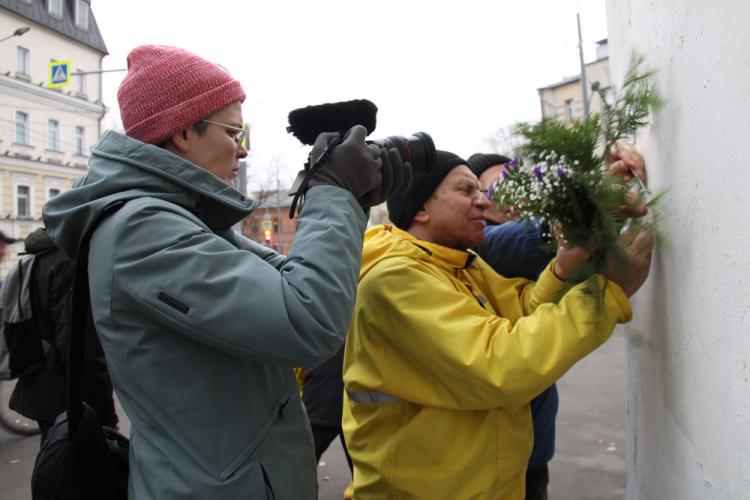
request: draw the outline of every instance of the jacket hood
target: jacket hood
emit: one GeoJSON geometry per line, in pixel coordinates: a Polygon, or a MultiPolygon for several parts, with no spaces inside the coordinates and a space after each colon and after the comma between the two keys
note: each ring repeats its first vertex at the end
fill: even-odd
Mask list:
{"type": "Polygon", "coordinates": [[[378,263],[388,258],[405,257],[426,261],[436,264],[448,270],[456,272],[470,266],[477,256],[474,252],[453,249],[437,244],[418,239],[409,233],[391,225],[383,225],[374,227],[365,233],[363,255],[360,278],[361,279],[378,263]]]}
{"type": "Polygon", "coordinates": [[[77,180],[74,188],[55,197],[44,205],[43,215],[48,234],[69,257],[76,259],[81,239],[106,207],[117,201],[126,201],[142,197],[153,197],[177,204],[193,212],[213,230],[227,229],[246,216],[257,206],[257,202],[244,196],[208,171],[187,161],[160,147],[144,143],[114,131],[108,131],[93,148],[88,173],[77,180]]]}

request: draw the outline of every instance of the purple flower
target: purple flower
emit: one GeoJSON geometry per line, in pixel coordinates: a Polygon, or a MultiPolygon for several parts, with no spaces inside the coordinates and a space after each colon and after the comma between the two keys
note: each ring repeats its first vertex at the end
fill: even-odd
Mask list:
{"type": "Polygon", "coordinates": [[[543,176],[541,166],[537,165],[538,166],[535,166],[533,170],[533,174],[537,179],[541,181],[543,176]]]}
{"type": "Polygon", "coordinates": [[[487,198],[491,200],[493,199],[495,188],[495,184],[490,184],[487,189],[487,198]]]}
{"type": "Polygon", "coordinates": [[[508,164],[511,169],[516,169],[518,166],[518,160],[517,158],[513,158],[508,164]]]}
{"type": "Polygon", "coordinates": [[[558,177],[563,178],[566,176],[566,172],[562,168],[558,167],[556,172],[558,176],[558,177]]]}
{"type": "Polygon", "coordinates": [[[510,176],[507,169],[503,169],[502,173],[502,177],[506,179],[510,176]]]}

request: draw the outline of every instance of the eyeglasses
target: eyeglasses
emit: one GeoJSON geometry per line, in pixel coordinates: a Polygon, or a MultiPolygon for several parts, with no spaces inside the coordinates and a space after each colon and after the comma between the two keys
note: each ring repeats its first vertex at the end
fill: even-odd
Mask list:
{"type": "Polygon", "coordinates": [[[241,147],[244,141],[247,136],[247,128],[243,128],[219,122],[206,119],[203,119],[202,122],[204,122],[218,125],[235,132],[232,136],[238,150],[241,147]]]}

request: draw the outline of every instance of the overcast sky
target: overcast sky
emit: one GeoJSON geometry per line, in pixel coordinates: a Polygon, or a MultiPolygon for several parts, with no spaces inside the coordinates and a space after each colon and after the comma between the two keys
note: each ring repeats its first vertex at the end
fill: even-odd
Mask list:
{"type": "MultiPolygon", "coordinates": [[[[372,138],[426,131],[433,137],[437,146],[466,157],[479,150],[486,150],[485,139],[501,127],[523,120],[537,121],[541,115],[536,89],[579,72],[576,12],[580,10],[586,62],[595,59],[595,42],[606,37],[605,0],[560,0],[492,1],[464,0],[448,2],[413,0],[380,0],[372,3],[353,0],[280,0],[266,1],[210,0],[92,0],[92,8],[110,54],[104,61],[105,69],[126,68],[126,56],[133,47],[148,43],[180,46],[227,68],[242,84],[248,96],[243,106],[244,118],[251,126],[250,185],[265,181],[274,165],[279,166],[282,185],[288,185],[304,160],[307,150],[285,131],[289,111],[302,106],[367,97],[378,106],[378,126],[372,138]]],[[[105,128],[119,122],[116,92],[124,73],[104,74],[104,101],[113,111],[104,121],[105,128]]]]}

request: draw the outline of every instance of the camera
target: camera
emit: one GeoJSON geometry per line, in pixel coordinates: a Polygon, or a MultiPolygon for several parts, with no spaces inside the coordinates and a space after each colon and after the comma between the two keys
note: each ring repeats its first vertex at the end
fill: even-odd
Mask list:
{"type": "MultiPolygon", "coordinates": [[[[367,130],[369,136],[375,129],[377,108],[371,101],[363,99],[311,106],[294,110],[289,113],[289,125],[287,130],[300,140],[303,144],[312,145],[319,134],[323,132],[339,132],[343,135],[355,125],[363,125],[367,130]]],[[[389,150],[395,148],[403,161],[409,161],[414,175],[428,175],[434,167],[436,152],[434,142],[430,135],[424,132],[418,132],[408,137],[398,136],[391,136],[366,142],[384,147],[389,150]]]]}
{"type": "Polygon", "coordinates": [[[366,142],[371,143],[384,147],[389,150],[395,148],[399,153],[403,161],[407,161],[411,164],[412,170],[414,175],[426,175],[430,173],[434,166],[436,154],[436,149],[433,140],[430,135],[424,132],[417,132],[410,137],[396,136],[391,136],[376,140],[366,142]]]}

